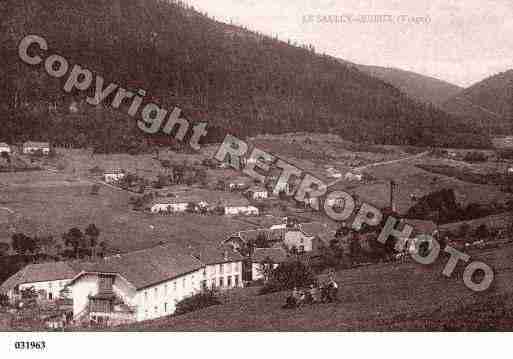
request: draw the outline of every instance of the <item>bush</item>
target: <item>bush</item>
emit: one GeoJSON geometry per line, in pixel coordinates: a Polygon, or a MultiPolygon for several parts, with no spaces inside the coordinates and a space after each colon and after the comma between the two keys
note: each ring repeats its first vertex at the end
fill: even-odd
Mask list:
{"type": "Polygon", "coordinates": [[[292,262],[286,262],[281,264],[271,272],[269,281],[266,284],[259,292],[260,295],[266,294],[278,291],[293,289],[295,286],[299,288],[308,286],[315,282],[315,278],[310,267],[299,261],[292,262]]]}
{"type": "Polygon", "coordinates": [[[217,297],[215,291],[211,290],[208,290],[191,296],[184,299],[177,303],[176,308],[175,314],[179,315],[199,310],[210,306],[222,304],[217,297]]]}

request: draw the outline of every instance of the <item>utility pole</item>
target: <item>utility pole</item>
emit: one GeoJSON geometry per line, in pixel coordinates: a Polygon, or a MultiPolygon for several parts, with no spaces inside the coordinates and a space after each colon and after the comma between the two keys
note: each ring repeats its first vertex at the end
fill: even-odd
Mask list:
{"type": "Polygon", "coordinates": [[[394,197],[394,189],[396,185],[394,181],[392,179],[390,182],[390,200],[389,198],[390,204],[390,209],[394,212],[395,212],[394,197]]]}

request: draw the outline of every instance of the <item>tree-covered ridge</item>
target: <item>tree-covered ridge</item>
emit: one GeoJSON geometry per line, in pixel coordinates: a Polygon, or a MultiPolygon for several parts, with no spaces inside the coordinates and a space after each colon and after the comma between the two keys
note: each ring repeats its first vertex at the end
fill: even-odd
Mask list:
{"type": "Polygon", "coordinates": [[[178,106],[184,110],[184,115],[193,121],[209,121],[210,135],[220,138],[225,130],[241,136],[267,132],[280,133],[300,130],[338,133],[351,140],[391,144],[470,146],[488,143],[477,129],[468,129],[457,119],[433,107],[415,102],[393,86],[365,74],[328,56],[317,54],[312,46],[298,46],[231,25],[221,23],[184,5],[152,0],[8,0],[0,3],[0,77],[1,106],[4,126],[0,129],[0,137],[9,141],[40,138],[59,143],[78,144],[77,140],[100,147],[107,151],[146,146],[142,132],[135,127],[131,118],[109,108],[94,109],[61,91],[62,84],[47,75],[42,68],[26,66],[17,56],[17,44],[27,34],[38,34],[48,41],[51,53],[57,52],[73,63],[78,63],[104,76],[106,80],[132,89],[143,88],[149,92],[147,99],[156,99],[164,107],[178,106]],[[80,104],[78,113],[70,113],[69,105],[72,100],[80,104]],[[47,110],[54,104],[57,110],[47,110]]]}

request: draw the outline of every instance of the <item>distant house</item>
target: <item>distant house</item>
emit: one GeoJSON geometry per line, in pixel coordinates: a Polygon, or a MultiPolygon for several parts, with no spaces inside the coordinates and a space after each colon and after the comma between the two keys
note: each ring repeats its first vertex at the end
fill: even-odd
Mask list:
{"type": "Polygon", "coordinates": [[[109,325],[152,319],[173,314],[176,309],[176,304],[185,298],[212,287],[224,290],[243,286],[242,275],[243,257],[234,252],[223,251],[218,248],[203,248],[195,255],[179,253],[174,246],[164,245],[145,250],[118,255],[90,265],[74,277],[68,285],[71,289],[73,300],[73,317],[76,322],[88,322],[93,321],[109,325]]]}
{"type": "Polygon", "coordinates": [[[178,198],[167,198],[162,200],[158,200],[154,201],[149,210],[153,213],[160,213],[164,212],[175,213],[186,212],[192,203],[194,210],[207,209],[209,205],[208,202],[202,199],[198,196],[185,195],[178,198]]]}
{"type": "Polygon", "coordinates": [[[259,211],[256,207],[249,205],[234,205],[230,204],[230,205],[225,206],[225,215],[231,216],[234,215],[259,216],[259,211]]]}
{"type": "Polygon", "coordinates": [[[258,186],[254,186],[245,191],[248,196],[248,197],[254,200],[260,200],[267,199],[268,197],[268,190],[262,187],[258,186]]]}
{"type": "Polygon", "coordinates": [[[11,150],[10,146],[6,143],[2,142],[0,142],[0,153],[7,152],[5,153],[11,154],[11,150]]]}
{"type": "Polygon", "coordinates": [[[345,174],[344,178],[348,181],[358,181],[358,182],[363,180],[363,175],[360,173],[349,172],[345,174]]]}
{"type": "Polygon", "coordinates": [[[331,238],[333,238],[335,232],[330,230],[327,226],[328,225],[317,222],[310,223],[303,223],[287,228],[284,237],[284,243],[289,250],[295,247],[298,252],[308,252],[317,251],[322,248],[328,246],[331,238]]]}
{"type": "Polygon", "coordinates": [[[28,141],[23,144],[23,148],[22,150],[23,154],[34,154],[40,151],[41,151],[42,154],[47,155],[50,153],[50,144],[47,142],[40,142],[28,141]]]}
{"type": "Polygon", "coordinates": [[[269,269],[274,269],[279,266],[279,264],[286,262],[288,258],[286,251],[282,248],[258,248],[254,250],[251,258],[252,266],[252,280],[264,279],[264,272],[269,269]],[[266,266],[270,266],[267,269],[266,266]]]}
{"type": "Polygon", "coordinates": [[[106,183],[113,183],[117,182],[126,176],[126,173],[121,169],[110,169],[112,170],[105,171],[103,176],[106,183]]]}
{"type": "Polygon", "coordinates": [[[45,300],[54,301],[60,298],[60,292],[77,273],[79,270],[75,265],[64,262],[50,262],[39,264],[31,264],[25,267],[7,279],[0,287],[0,293],[6,294],[11,302],[21,298],[21,291],[32,288],[38,293],[38,300],[45,300]]]}
{"type": "Polygon", "coordinates": [[[245,177],[238,177],[236,178],[231,180],[228,184],[228,188],[232,191],[242,191],[248,189],[249,189],[251,180],[245,177]]]}

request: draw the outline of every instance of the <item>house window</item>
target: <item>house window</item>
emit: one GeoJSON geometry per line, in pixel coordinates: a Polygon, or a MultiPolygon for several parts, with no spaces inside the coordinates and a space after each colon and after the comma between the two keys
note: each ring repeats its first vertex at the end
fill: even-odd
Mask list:
{"type": "Polygon", "coordinates": [[[173,288],[174,286],[173,290],[176,291],[177,289],[177,283],[175,280],[173,283],[173,288]]]}
{"type": "Polygon", "coordinates": [[[183,278],[183,288],[186,288],[186,278],[183,278]]]}
{"type": "Polygon", "coordinates": [[[48,294],[48,298],[49,300],[53,300],[53,295],[50,291],[48,294]]]}
{"type": "Polygon", "coordinates": [[[167,303],[164,303],[164,312],[167,313],[167,303]]]}
{"type": "Polygon", "coordinates": [[[169,285],[165,284],[164,289],[164,295],[167,295],[168,293],[168,286],[169,285]]]}
{"type": "Polygon", "coordinates": [[[234,277],[234,286],[237,287],[239,286],[239,277],[240,276],[236,275],[234,277]]]}
{"type": "Polygon", "coordinates": [[[223,274],[224,272],[224,264],[220,264],[220,274],[223,274]]]}
{"type": "Polygon", "coordinates": [[[156,306],[155,305],[154,310],[155,314],[158,314],[158,307],[156,306]]]}
{"type": "Polygon", "coordinates": [[[305,249],[304,245],[300,245],[299,248],[299,252],[302,253],[306,250],[305,249]]]}
{"type": "Polygon", "coordinates": [[[223,277],[220,277],[219,280],[219,287],[223,288],[222,287],[224,286],[224,282],[223,277]]]}
{"type": "Polygon", "coordinates": [[[148,299],[148,293],[146,290],[144,293],[144,300],[147,301],[148,299]]]}
{"type": "Polygon", "coordinates": [[[203,291],[207,290],[207,282],[206,280],[202,280],[201,283],[201,288],[203,291]]]}
{"type": "Polygon", "coordinates": [[[232,284],[232,278],[233,277],[229,276],[227,278],[227,287],[230,288],[232,284]]]}

